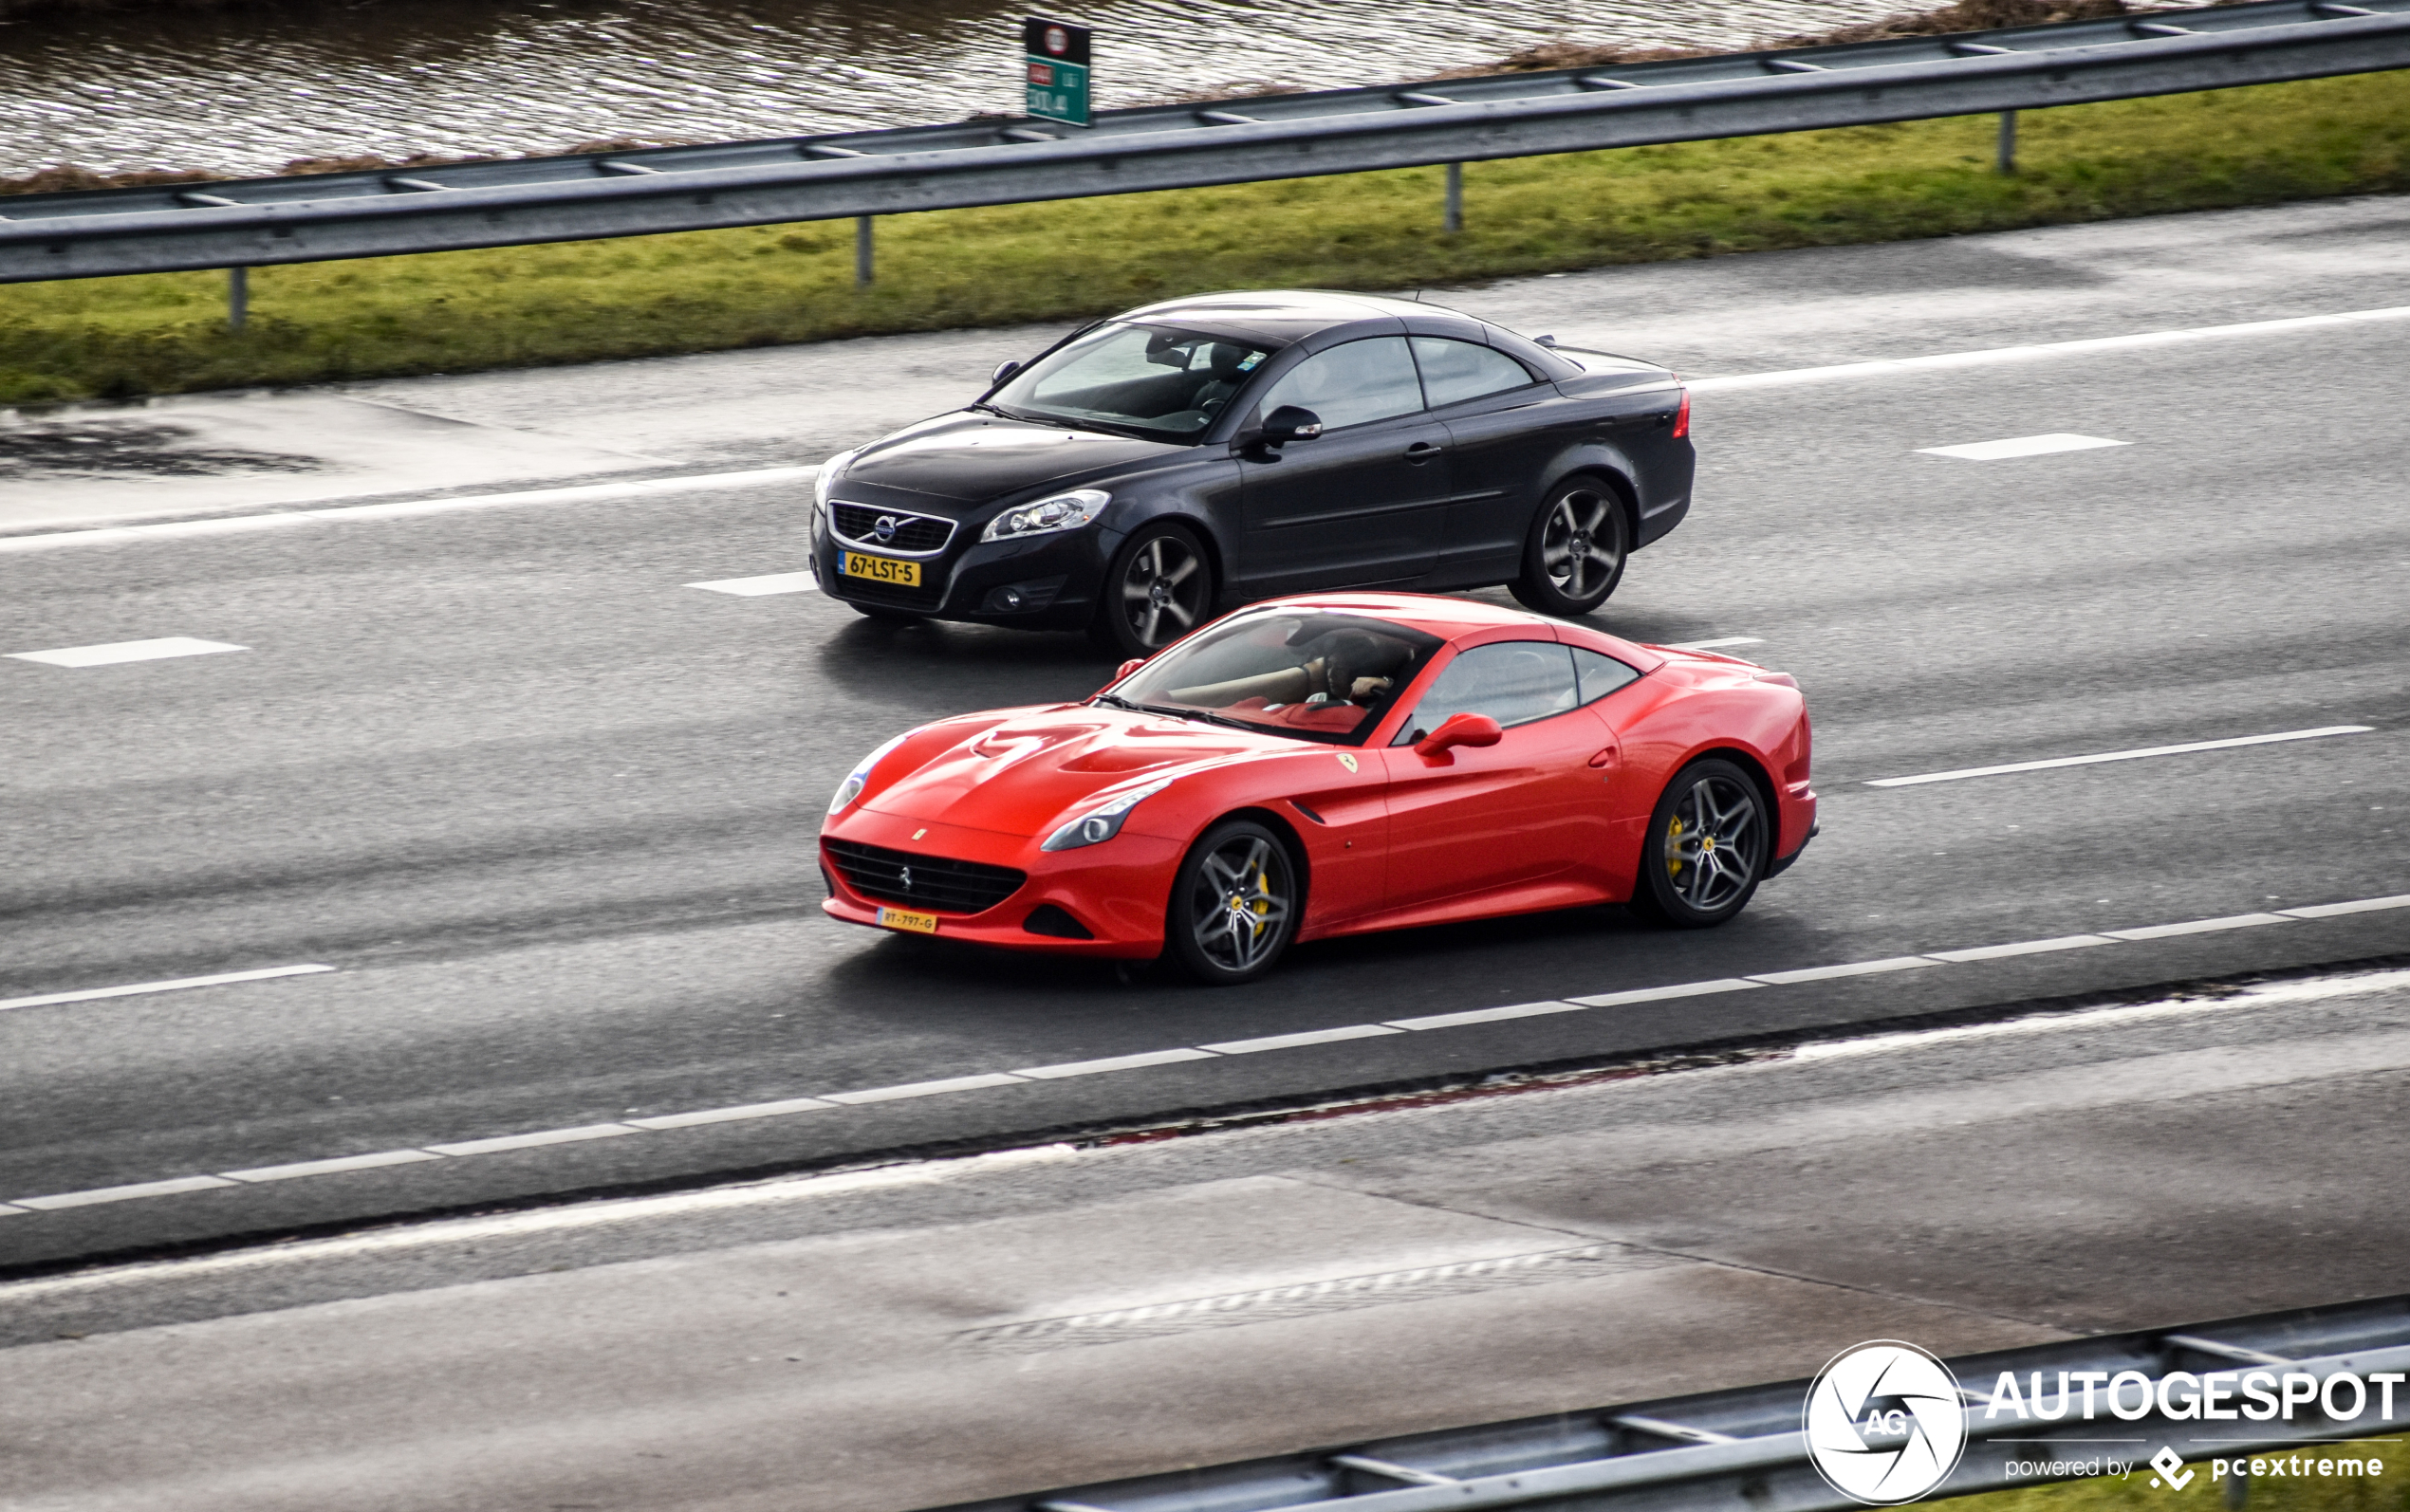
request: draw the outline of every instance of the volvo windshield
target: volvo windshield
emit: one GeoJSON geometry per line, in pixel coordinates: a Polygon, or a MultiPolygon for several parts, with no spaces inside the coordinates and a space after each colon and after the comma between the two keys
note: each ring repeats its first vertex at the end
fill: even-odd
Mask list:
{"type": "Polygon", "coordinates": [[[988,403],[1010,416],[1137,435],[1147,439],[1192,443],[1199,439],[1275,348],[1168,326],[1110,323],[1077,338],[1016,374],[988,403]]]}

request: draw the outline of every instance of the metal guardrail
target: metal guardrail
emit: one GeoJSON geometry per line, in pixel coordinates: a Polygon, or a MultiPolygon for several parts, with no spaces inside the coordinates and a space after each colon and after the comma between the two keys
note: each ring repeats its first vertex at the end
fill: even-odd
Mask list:
{"type": "Polygon", "coordinates": [[[0,198],[0,283],[280,264],[1019,203],[2034,108],[2410,66],[2410,1],[2265,0],[2256,4],[1993,31],[1341,91],[1104,112],[1086,132],[1022,120],[437,167],[0,198]]]}
{"type": "MultiPolygon", "coordinates": [[[[1387,1439],[1332,1449],[958,1505],[943,1512],[1445,1512],[1494,1508],[1638,1512],[1836,1512],[1858,1505],[1832,1488],[1810,1465],[1801,1427],[1806,1380],[1638,1405],[1387,1439]]],[[[1950,1360],[1967,1403],[1965,1457],[1929,1499],[2075,1477],[2009,1472],[2011,1463],[2117,1460],[2146,1475],[2160,1447],[2190,1462],[2382,1435],[2410,1415],[2410,1389],[2369,1388],[2360,1415],[2339,1420],[2312,1402],[2298,1415],[2209,1425],[2161,1412],[2170,1374],[2265,1370],[2317,1377],[2410,1372],[2410,1296],[1991,1353],[1950,1360]],[[2046,1372],[2139,1373],[2153,1385],[2153,1408],[2136,1419],[2103,1411],[2089,1420],[2066,1408],[2061,1421],[1985,1410],[2000,1373],[2046,1372]],[[2392,1395],[2392,1419],[2379,1416],[2379,1389],[2392,1395]],[[2103,1435],[2131,1442],[2104,1451],[2103,1435]]],[[[2410,1468],[2410,1447],[2381,1447],[2388,1480],[2410,1468]]]]}

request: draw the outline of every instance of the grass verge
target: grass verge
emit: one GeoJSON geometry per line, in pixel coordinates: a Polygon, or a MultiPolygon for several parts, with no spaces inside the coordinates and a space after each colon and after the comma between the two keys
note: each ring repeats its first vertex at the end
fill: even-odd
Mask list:
{"type": "MultiPolygon", "coordinates": [[[[2410,1512],[2410,1446],[2399,1437],[2282,1451],[2287,1458],[2298,1457],[2311,1472],[2318,1458],[2381,1461],[2383,1473],[2374,1477],[2334,1474],[2249,1478],[2245,1497],[2246,1512],[2410,1512]]],[[[2160,1485],[2148,1464],[2139,1465],[2129,1477],[2079,1480],[1958,1498],[1936,1504],[1956,1512],[2227,1512],[2228,1482],[2213,1479],[2206,1458],[2194,1463],[2194,1472],[2181,1489],[2160,1485]]]]}
{"type": "Polygon", "coordinates": [[[1466,171],[1466,230],[1440,233],[1438,168],[881,218],[877,285],[854,287],[850,221],[264,268],[251,273],[251,322],[240,334],[226,329],[222,273],[159,275],[0,286],[0,402],[21,403],[583,361],[907,331],[1084,317],[1186,291],[1244,286],[1415,287],[1627,263],[1951,234],[2352,194],[2410,191],[2410,72],[2297,83],[2025,113],[2015,176],[1991,172],[1994,121],[1991,116],[1473,164],[1466,171]]]}

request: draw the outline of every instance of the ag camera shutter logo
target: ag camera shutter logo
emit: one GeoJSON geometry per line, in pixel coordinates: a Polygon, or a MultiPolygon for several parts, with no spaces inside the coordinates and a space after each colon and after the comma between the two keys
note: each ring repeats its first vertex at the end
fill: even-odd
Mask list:
{"type": "Polygon", "coordinates": [[[1870,1506],[1898,1506],[1924,1496],[1951,1476],[1965,1449],[1966,1433],[1962,1399],[1955,1376],[1937,1357],[1911,1344],[1880,1339],[1847,1350],[1827,1364],[1811,1384],[1803,1411],[1803,1429],[1811,1462],[1829,1485],[1849,1499],[1870,1506]]]}

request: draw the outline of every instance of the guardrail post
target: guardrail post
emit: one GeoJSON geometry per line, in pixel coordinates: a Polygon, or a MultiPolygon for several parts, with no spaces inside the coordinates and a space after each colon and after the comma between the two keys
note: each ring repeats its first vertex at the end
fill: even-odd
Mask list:
{"type": "Polygon", "coordinates": [[[228,268],[228,323],[231,331],[240,331],[245,327],[248,314],[248,267],[238,266],[228,268]]]}
{"type": "Polygon", "coordinates": [[[1997,172],[2004,175],[2014,175],[2017,121],[2017,111],[2006,110],[1999,113],[1997,147],[1997,172]]]}
{"type": "Polygon", "coordinates": [[[874,249],[873,215],[861,215],[856,219],[855,281],[858,287],[868,287],[874,281],[874,249]]]}
{"type": "Polygon", "coordinates": [[[1443,230],[1452,234],[1461,231],[1463,223],[1462,211],[1463,166],[1459,161],[1446,164],[1443,230]]]}
{"type": "Polygon", "coordinates": [[[2224,1505],[2228,1512],[2241,1512],[2246,1503],[2249,1487],[2249,1477],[2247,1469],[2237,1468],[2229,1472],[2224,1489],[2224,1505]]]}

